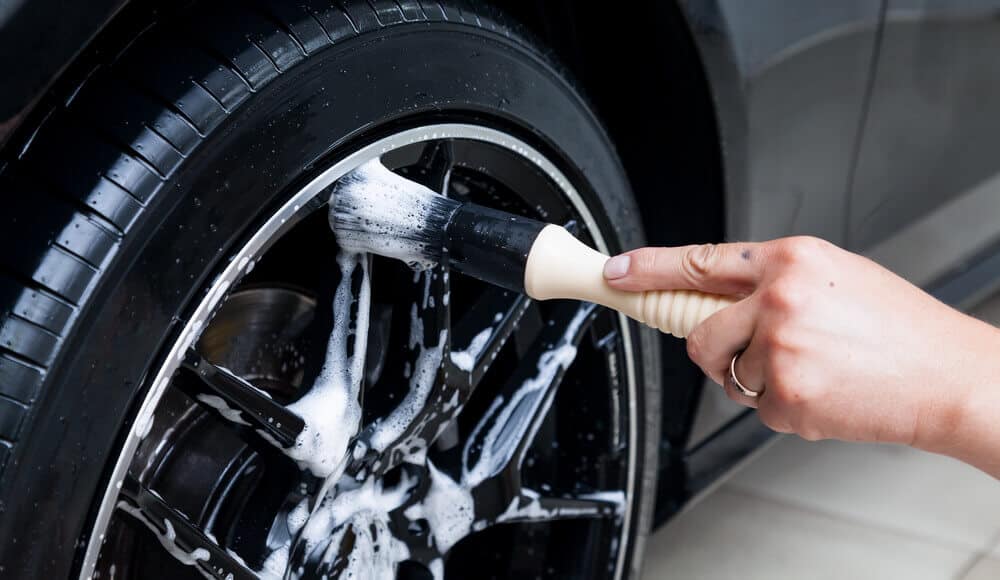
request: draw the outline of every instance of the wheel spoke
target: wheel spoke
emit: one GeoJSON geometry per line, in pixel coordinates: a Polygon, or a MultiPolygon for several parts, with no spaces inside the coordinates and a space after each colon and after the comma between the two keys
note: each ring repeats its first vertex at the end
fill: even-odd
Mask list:
{"type": "Polygon", "coordinates": [[[179,561],[187,565],[196,566],[207,578],[255,580],[259,576],[236,554],[219,546],[211,537],[195,525],[183,514],[169,505],[156,493],[144,487],[134,479],[128,476],[123,483],[119,501],[117,507],[153,532],[163,547],[179,561]]]}
{"type": "Polygon", "coordinates": [[[447,194],[451,171],[454,164],[454,156],[453,145],[450,140],[430,142],[424,149],[415,167],[409,168],[407,177],[414,180],[439,193],[447,194]]]}
{"type": "Polygon", "coordinates": [[[519,480],[520,463],[550,405],[566,369],[575,357],[577,346],[595,311],[595,305],[566,303],[559,305],[545,328],[529,349],[515,373],[498,394],[496,402],[474,428],[463,450],[463,480],[473,487],[484,481],[502,475],[519,480]]]}
{"type": "Polygon", "coordinates": [[[545,522],[570,519],[614,518],[622,515],[625,504],[624,492],[603,492],[567,497],[549,497],[531,489],[523,488],[506,503],[497,500],[496,494],[491,498],[491,502],[481,510],[477,504],[477,520],[474,527],[478,530],[497,524],[531,522],[545,522]]]}
{"type": "Polygon", "coordinates": [[[411,307],[408,371],[404,375],[407,385],[403,399],[385,416],[369,425],[353,443],[349,453],[352,459],[345,472],[359,480],[374,474],[381,474],[398,465],[406,457],[427,448],[443,431],[454,416],[460,396],[456,388],[445,380],[445,368],[442,361],[449,348],[450,309],[445,298],[449,294],[450,276],[447,268],[439,267],[421,273],[416,278],[417,297],[411,307]]]}
{"type": "Polygon", "coordinates": [[[216,410],[227,420],[252,426],[265,434],[283,448],[287,448],[293,445],[304,426],[303,418],[276,402],[267,394],[223,367],[213,364],[205,359],[193,349],[189,349],[183,363],[183,367],[197,376],[203,385],[212,392],[195,395],[198,401],[216,410]]]}
{"type": "MultiPolygon", "coordinates": [[[[321,553],[316,557],[311,558],[306,554],[306,558],[301,566],[303,578],[339,578],[345,571],[351,560],[352,552],[364,550],[361,545],[371,546],[377,542],[377,538],[373,538],[369,536],[388,532],[384,526],[384,522],[373,523],[365,529],[357,526],[352,522],[347,522],[330,533],[327,542],[320,546],[321,553]]],[[[371,556],[370,553],[363,556],[371,556]]]]}
{"type": "MultiPolygon", "coordinates": [[[[425,529],[413,526],[405,514],[407,508],[422,501],[427,495],[429,483],[426,477],[414,476],[420,467],[409,465],[404,467],[403,475],[396,485],[387,488],[376,478],[370,478],[360,485],[342,479],[338,486],[320,490],[314,497],[319,497],[306,522],[296,533],[297,539],[288,559],[290,570],[302,570],[296,577],[309,578],[336,578],[357,559],[371,563],[390,561],[402,553],[404,559],[428,562],[440,555],[429,540],[425,529]],[[358,509],[359,504],[372,501],[376,498],[386,512],[377,515],[368,509],[358,509]]],[[[382,577],[389,571],[380,568],[363,571],[377,577],[382,577]]]]}
{"type": "Polygon", "coordinates": [[[522,294],[517,294],[491,285],[468,310],[466,314],[455,324],[452,335],[453,348],[446,363],[448,367],[448,380],[461,390],[465,400],[479,383],[495,358],[501,347],[505,344],[531,304],[531,299],[522,294]]]}

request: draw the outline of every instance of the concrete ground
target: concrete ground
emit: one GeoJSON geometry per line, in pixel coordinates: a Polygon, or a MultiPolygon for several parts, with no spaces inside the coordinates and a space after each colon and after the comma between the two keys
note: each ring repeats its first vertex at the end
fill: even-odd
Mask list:
{"type": "MultiPolygon", "coordinates": [[[[972,468],[951,459],[896,446],[850,444],[831,441],[812,443],[787,435],[724,484],[652,536],[647,547],[644,578],[713,579],[925,579],[983,580],[1000,578],[1000,482],[972,468]]],[[[1000,322],[1000,298],[993,298],[973,312],[987,321],[1000,322]]]]}

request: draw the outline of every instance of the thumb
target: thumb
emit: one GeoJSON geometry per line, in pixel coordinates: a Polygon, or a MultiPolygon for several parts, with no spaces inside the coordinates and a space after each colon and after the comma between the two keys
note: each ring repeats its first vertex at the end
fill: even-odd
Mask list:
{"type": "Polygon", "coordinates": [[[726,244],[707,244],[676,247],[643,247],[611,258],[605,263],[604,276],[611,287],[626,291],[671,290],[686,289],[721,294],[748,294],[753,290],[761,276],[761,248],[756,243],[730,243],[726,244]]]}

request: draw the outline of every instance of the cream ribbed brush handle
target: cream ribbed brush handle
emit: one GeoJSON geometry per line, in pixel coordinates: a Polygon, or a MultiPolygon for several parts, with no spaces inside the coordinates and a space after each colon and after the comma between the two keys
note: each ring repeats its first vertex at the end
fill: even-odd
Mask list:
{"type": "Polygon", "coordinates": [[[525,288],[529,296],[539,300],[565,298],[589,301],[615,309],[630,317],[662,331],[680,337],[685,337],[699,323],[719,310],[735,302],[732,298],[691,291],[667,291],[627,292],[611,288],[603,278],[603,267],[607,257],[579,241],[561,227],[549,225],[541,231],[532,248],[527,261],[525,273],[525,288]]]}
{"type": "Polygon", "coordinates": [[[663,332],[684,338],[702,321],[733,302],[730,298],[693,291],[649,291],[638,293],[638,305],[635,314],[621,310],[629,316],[663,332]]]}

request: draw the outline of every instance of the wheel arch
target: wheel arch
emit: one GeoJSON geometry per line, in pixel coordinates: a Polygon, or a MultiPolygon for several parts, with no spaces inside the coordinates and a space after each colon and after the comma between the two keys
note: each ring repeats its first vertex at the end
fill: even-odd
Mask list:
{"type": "MultiPolygon", "coordinates": [[[[740,143],[722,137],[720,126],[740,126],[738,83],[729,82],[737,73],[725,35],[720,33],[718,13],[700,3],[641,0],[621,9],[595,9],[566,0],[553,0],[529,5],[509,0],[503,6],[555,51],[594,106],[615,145],[630,180],[644,224],[647,241],[652,245],[673,245],[722,241],[726,231],[726,191],[739,186],[739,172],[723,162],[729,159],[738,168],[740,143]],[[724,96],[714,92],[716,80],[728,87],[724,96]]],[[[664,388],[661,476],[681,461],[700,395],[700,387],[692,389],[664,388]]],[[[700,384],[701,372],[688,361],[682,341],[663,336],[664,383],[700,384]]],[[[683,481],[670,484],[682,496],[683,481]]]]}
{"type": "Polygon", "coordinates": [[[722,240],[724,233],[724,197],[729,185],[730,167],[724,162],[723,145],[728,159],[736,144],[721,135],[720,128],[729,125],[719,115],[728,114],[739,118],[741,95],[735,93],[737,72],[725,34],[720,33],[721,16],[699,3],[636,0],[624,10],[598,9],[567,0],[547,0],[537,3],[523,3],[516,0],[496,0],[554,51],[559,61],[565,64],[601,118],[631,179],[635,195],[646,222],[647,241],[660,245],[722,240]],[[664,188],[665,174],[680,191],[675,195],[664,188]],[[668,227],[662,226],[666,215],[668,227]]]}

